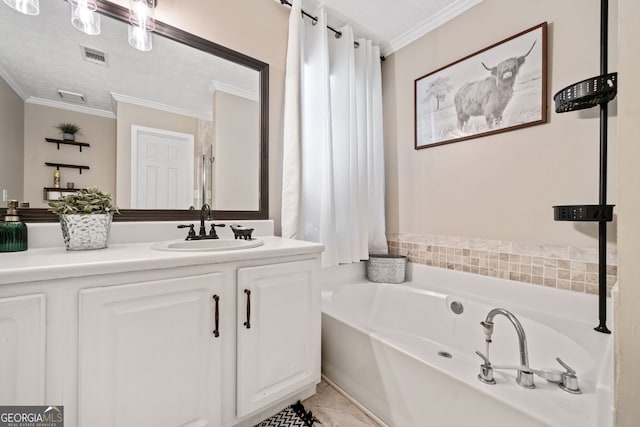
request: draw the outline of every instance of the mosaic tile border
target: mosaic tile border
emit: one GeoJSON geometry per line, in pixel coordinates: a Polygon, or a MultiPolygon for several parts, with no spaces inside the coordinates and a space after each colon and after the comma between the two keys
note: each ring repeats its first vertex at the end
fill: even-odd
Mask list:
{"type": "MultiPolygon", "coordinates": [[[[530,244],[505,241],[400,233],[387,233],[390,255],[406,255],[411,262],[522,282],[593,294],[598,294],[598,256],[597,249],[566,246],[530,244]]],[[[615,250],[607,250],[607,288],[609,296],[617,278],[617,254],[615,250]]]]}

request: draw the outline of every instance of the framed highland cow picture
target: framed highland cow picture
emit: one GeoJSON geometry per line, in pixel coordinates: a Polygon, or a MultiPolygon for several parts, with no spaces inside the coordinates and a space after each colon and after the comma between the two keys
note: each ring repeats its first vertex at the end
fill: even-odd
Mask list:
{"type": "Polygon", "coordinates": [[[421,77],[415,80],[414,88],[415,104],[415,149],[427,148],[545,123],[547,118],[547,23],[545,22],[499,42],[421,77]]]}

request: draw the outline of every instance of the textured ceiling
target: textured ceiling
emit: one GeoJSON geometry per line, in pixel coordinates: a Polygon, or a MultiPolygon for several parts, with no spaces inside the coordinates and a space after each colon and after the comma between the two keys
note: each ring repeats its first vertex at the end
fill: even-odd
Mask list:
{"type": "MultiPolygon", "coordinates": [[[[37,16],[24,16],[0,3],[0,75],[10,82],[24,100],[31,98],[60,101],[57,89],[85,94],[86,107],[113,113],[112,92],[189,111],[200,117],[212,117],[212,81],[220,82],[241,92],[257,97],[259,82],[256,72],[155,35],[152,52],[140,52],[127,45],[127,24],[102,16],[102,33],[96,37],[86,35],[71,27],[69,3],[59,0],[40,1],[41,13],[37,16]],[[83,45],[106,52],[108,56],[108,68],[82,60],[81,49],[83,45]]],[[[302,0],[304,9],[313,14],[320,6],[326,9],[330,24],[337,28],[349,23],[354,28],[357,37],[364,36],[381,46],[382,54],[387,55],[399,49],[480,2],[482,0],[302,0]]]]}
{"type": "Polygon", "coordinates": [[[85,94],[86,107],[114,113],[111,92],[189,111],[200,117],[212,117],[212,81],[220,82],[241,92],[251,94],[257,98],[259,83],[257,72],[156,35],[153,40],[153,50],[149,52],[140,52],[129,46],[127,39],[127,24],[102,16],[102,28],[100,36],[88,36],[77,30],[70,23],[69,3],[61,0],[40,1],[41,13],[37,16],[23,16],[0,2],[0,75],[12,85],[23,99],[33,98],[61,101],[56,89],[60,89],[85,94]],[[83,61],[81,45],[108,52],[108,67],[83,61]]]}
{"type": "Polygon", "coordinates": [[[328,14],[328,19],[330,23],[338,27],[347,24],[351,24],[356,34],[370,39],[380,46],[383,54],[387,55],[412,42],[473,6],[477,4],[482,0],[302,0],[303,9],[310,13],[323,6],[328,14]]]}

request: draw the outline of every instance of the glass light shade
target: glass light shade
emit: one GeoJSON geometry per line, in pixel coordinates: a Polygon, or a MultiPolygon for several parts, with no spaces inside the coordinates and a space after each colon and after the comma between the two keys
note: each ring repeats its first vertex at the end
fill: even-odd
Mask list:
{"type": "Polygon", "coordinates": [[[72,1],[71,12],[71,22],[74,27],[83,32],[89,35],[99,35],[101,30],[100,21],[100,15],[85,4],[81,4],[75,5],[72,1]]]}
{"type": "Polygon", "coordinates": [[[128,25],[128,40],[130,45],[135,48],[141,51],[150,51],[152,48],[152,36],[151,32],[147,31],[137,26],[128,25]]]}
{"type": "Polygon", "coordinates": [[[38,15],[40,10],[39,9],[39,0],[4,0],[5,3],[10,7],[21,13],[28,15],[38,15]]]}
{"type": "Polygon", "coordinates": [[[146,31],[151,31],[155,30],[155,0],[130,0],[129,13],[129,20],[132,26],[141,28],[146,31]]]}

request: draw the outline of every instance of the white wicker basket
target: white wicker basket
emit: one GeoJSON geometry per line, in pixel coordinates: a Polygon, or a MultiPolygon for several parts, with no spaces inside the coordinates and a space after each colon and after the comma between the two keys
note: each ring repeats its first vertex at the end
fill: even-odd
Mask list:
{"type": "Polygon", "coordinates": [[[400,255],[392,255],[370,254],[367,263],[367,277],[369,281],[380,283],[403,283],[405,280],[406,264],[407,260],[406,256],[400,255]]]}

